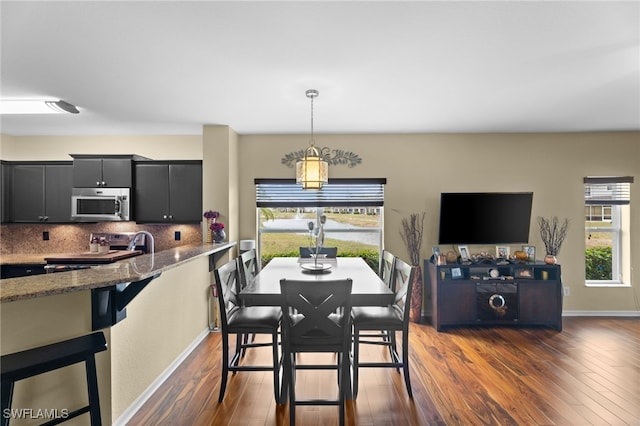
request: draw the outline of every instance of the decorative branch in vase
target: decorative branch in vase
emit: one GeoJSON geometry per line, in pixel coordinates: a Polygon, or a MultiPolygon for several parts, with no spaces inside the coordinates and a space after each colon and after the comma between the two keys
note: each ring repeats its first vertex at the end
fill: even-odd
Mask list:
{"type": "Polygon", "coordinates": [[[410,320],[418,323],[421,317],[423,285],[422,272],[420,265],[420,255],[424,226],[425,213],[420,214],[414,213],[407,218],[403,218],[402,223],[402,228],[400,234],[409,255],[410,261],[415,270],[411,297],[410,298],[410,320]]]}
{"type": "Polygon", "coordinates": [[[547,218],[540,216],[537,219],[539,227],[540,236],[545,246],[546,254],[544,259],[546,263],[553,264],[556,262],[556,258],[564,241],[567,237],[569,224],[569,219],[566,218],[561,221],[555,216],[547,218]]]}

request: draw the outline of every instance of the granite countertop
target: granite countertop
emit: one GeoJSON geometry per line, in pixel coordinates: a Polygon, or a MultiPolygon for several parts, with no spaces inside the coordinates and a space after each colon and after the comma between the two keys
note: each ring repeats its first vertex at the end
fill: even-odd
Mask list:
{"type": "MultiPolygon", "coordinates": [[[[1,303],[71,292],[112,286],[116,284],[139,281],[180,265],[199,257],[226,250],[236,245],[236,241],[219,244],[206,244],[181,246],[152,254],[146,254],[95,267],[64,272],[52,273],[0,280],[0,299],[1,303]]],[[[18,263],[18,257],[22,259],[19,263],[40,263],[33,260],[39,258],[44,264],[44,255],[8,255],[14,256],[13,263],[18,263]]],[[[8,261],[3,254],[3,262],[8,261]]]]}

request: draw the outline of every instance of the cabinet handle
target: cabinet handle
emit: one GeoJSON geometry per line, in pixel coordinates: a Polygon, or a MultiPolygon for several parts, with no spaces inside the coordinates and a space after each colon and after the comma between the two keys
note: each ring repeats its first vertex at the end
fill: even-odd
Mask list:
{"type": "Polygon", "coordinates": [[[164,220],[168,219],[168,216],[167,215],[163,215],[163,219],[166,219],[164,220]]]}
{"type": "Polygon", "coordinates": [[[106,182],[104,181],[102,181],[101,184],[102,187],[106,187],[106,182]]]}
{"type": "Polygon", "coordinates": [[[173,216],[171,215],[169,215],[169,219],[172,220],[173,220],[173,216]]]}

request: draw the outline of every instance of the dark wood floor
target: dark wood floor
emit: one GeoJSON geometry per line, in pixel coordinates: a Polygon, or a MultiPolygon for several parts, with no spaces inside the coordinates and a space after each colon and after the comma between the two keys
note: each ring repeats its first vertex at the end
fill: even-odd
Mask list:
{"type": "MultiPolygon", "coordinates": [[[[413,400],[408,398],[401,374],[391,369],[362,369],[359,397],[347,405],[347,424],[354,425],[640,425],[640,319],[582,318],[569,317],[564,319],[564,330],[560,332],[544,328],[460,328],[438,333],[429,325],[411,324],[410,351],[413,400]]],[[[131,420],[128,425],[288,425],[288,406],[275,405],[270,374],[261,372],[242,372],[230,377],[224,403],[217,403],[220,379],[220,334],[211,333],[131,420]]],[[[331,395],[335,375],[323,377],[330,372],[302,371],[299,375],[297,391],[306,397],[331,395]]],[[[298,407],[296,413],[299,425],[337,425],[337,407],[323,407],[298,407]]],[[[372,358],[383,354],[381,347],[367,347],[364,357],[372,358]]],[[[246,356],[246,363],[269,358],[268,351],[246,356]]]]}

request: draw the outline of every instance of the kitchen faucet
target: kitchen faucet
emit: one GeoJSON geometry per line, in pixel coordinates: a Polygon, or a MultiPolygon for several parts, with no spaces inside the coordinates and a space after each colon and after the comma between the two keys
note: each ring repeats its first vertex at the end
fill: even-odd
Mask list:
{"type": "Polygon", "coordinates": [[[129,243],[128,248],[128,250],[132,251],[135,250],[136,245],[136,241],[140,235],[144,235],[148,237],[149,241],[147,246],[148,248],[147,253],[149,253],[153,254],[154,252],[154,238],[152,234],[146,231],[139,231],[134,234],[134,235],[129,243]]]}

